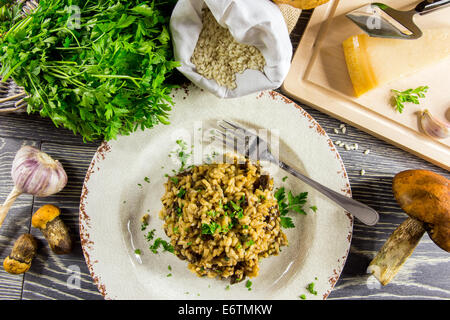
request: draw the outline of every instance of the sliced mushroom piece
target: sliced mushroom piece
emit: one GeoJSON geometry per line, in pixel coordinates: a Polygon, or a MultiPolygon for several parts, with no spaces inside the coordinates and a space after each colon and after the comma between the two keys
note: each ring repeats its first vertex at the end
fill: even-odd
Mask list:
{"type": "Polygon", "coordinates": [[[380,282],[383,285],[388,284],[395,276],[401,267],[407,259],[413,252],[426,230],[433,242],[445,251],[450,252],[450,180],[440,175],[430,171],[424,170],[406,170],[398,174],[394,177],[392,186],[394,196],[400,206],[409,216],[392,234],[369,265],[368,272],[373,274],[380,282]]]}

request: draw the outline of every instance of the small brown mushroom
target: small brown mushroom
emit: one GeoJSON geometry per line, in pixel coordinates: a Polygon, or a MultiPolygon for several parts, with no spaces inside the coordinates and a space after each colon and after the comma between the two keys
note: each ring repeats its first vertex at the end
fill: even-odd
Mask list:
{"type": "Polygon", "coordinates": [[[371,273],[384,285],[388,284],[394,277],[403,264],[413,252],[426,230],[433,242],[445,251],[450,252],[450,181],[444,177],[431,171],[423,170],[407,170],[397,174],[393,180],[393,194],[400,206],[409,216],[392,234],[369,265],[368,270],[371,273]]]}
{"type": "Polygon", "coordinates": [[[10,255],[5,258],[3,264],[4,269],[9,273],[14,274],[21,274],[27,272],[31,266],[31,262],[35,255],[37,250],[37,244],[35,238],[30,234],[23,234],[16,240],[12,249],[10,255]]]}
{"type": "Polygon", "coordinates": [[[57,254],[66,254],[71,252],[72,248],[72,242],[69,233],[68,229],[60,217],[60,209],[53,205],[44,205],[35,212],[32,217],[32,226],[36,228],[40,229],[47,241],[52,251],[57,254]]]}

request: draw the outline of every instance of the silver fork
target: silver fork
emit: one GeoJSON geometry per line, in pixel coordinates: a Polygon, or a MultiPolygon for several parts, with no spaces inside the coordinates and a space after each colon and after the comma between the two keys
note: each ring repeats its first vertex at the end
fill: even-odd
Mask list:
{"type": "Polygon", "coordinates": [[[366,225],[375,225],[379,219],[378,213],[373,209],[364,204],[352,199],[333,190],[307,177],[288,165],[276,158],[271,152],[268,143],[257,135],[245,128],[226,120],[223,120],[217,124],[223,131],[219,129],[215,130],[218,134],[226,146],[234,149],[236,143],[241,149],[243,146],[244,155],[250,159],[267,161],[276,165],[298,178],[318,191],[339,205],[366,225]]]}

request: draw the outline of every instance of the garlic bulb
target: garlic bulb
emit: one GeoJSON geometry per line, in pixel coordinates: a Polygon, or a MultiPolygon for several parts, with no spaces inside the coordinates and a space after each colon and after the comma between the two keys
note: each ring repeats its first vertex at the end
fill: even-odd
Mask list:
{"type": "Polygon", "coordinates": [[[444,139],[450,136],[450,124],[441,121],[436,118],[426,109],[419,114],[422,129],[426,134],[434,138],[439,139],[444,139]]]}
{"type": "Polygon", "coordinates": [[[18,196],[23,193],[31,194],[38,197],[45,197],[57,193],[63,189],[67,183],[67,175],[62,165],[47,154],[31,146],[23,146],[17,153],[13,161],[11,173],[15,186],[3,204],[0,208],[0,226],[1,226],[10,208],[18,196]]]}

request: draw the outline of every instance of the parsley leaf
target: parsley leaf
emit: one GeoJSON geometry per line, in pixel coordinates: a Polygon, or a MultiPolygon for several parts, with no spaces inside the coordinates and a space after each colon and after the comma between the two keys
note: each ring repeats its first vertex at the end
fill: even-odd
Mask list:
{"type": "Polygon", "coordinates": [[[311,294],[317,295],[317,291],[314,288],[315,284],[316,283],[312,282],[311,283],[310,282],[306,288],[311,294]]]}
{"type": "MultiPolygon", "coordinates": [[[[278,203],[278,206],[281,218],[281,226],[284,228],[294,228],[295,226],[293,222],[291,217],[286,216],[290,211],[294,211],[301,214],[305,215],[307,214],[302,207],[306,204],[307,200],[308,193],[306,192],[299,193],[298,195],[294,195],[291,191],[289,191],[286,198],[286,192],[284,187],[280,187],[282,188],[277,189],[274,196],[278,203]]],[[[311,208],[314,212],[318,209],[314,206],[309,208],[311,208]]]]}
{"type": "Polygon", "coordinates": [[[394,94],[392,100],[393,98],[393,104],[395,109],[400,113],[404,112],[404,107],[405,107],[404,103],[410,103],[419,104],[419,98],[425,98],[425,94],[429,88],[428,86],[420,86],[414,89],[409,89],[402,91],[391,89],[392,93],[394,94]]]}
{"type": "Polygon", "coordinates": [[[186,189],[182,188],[181,188],[178,193],[177,196],[179,198],[183,198],[186,193],[186,189]]]}
{"type": "Polygon", "coordinates": [[[283,228],[294,228],[295,226],[293,222],[292,223],[292,219],[291,217],[287,217],[283,216],[279,219],[281,219],[280,223],[283,228]]]}
{"type": "Polygon", "coordinates": [[[174,249],[172,245],[166,241],[160,238],[157,238],[154,242],[149,248],[153,253],[157,254],[160,247],[161,246],[163,247],[164,251],[167,251],[173,253],[174,251],[174,249]]]}

